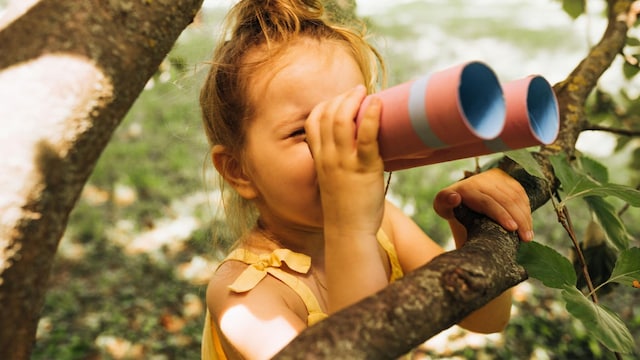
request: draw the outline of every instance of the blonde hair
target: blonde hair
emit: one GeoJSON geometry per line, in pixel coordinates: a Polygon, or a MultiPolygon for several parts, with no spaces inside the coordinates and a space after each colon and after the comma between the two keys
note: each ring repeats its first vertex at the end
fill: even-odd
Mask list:
{"type": "MultiPolygon", "coordinates": [[[[223,145],[240,162],[242,158],[248,120],[252,118],[252,105],[248,96],[251,76],[275,59],[286,47],[289,42],[301,37],[306,37],[317,40],[330,40],[344,45],[349,49],[360,68],[369,92],[375,92],[378,82],[386,80],[384,64],[378,52],[366,41],[364,25],[360,31],[331,23],[324,15],[324,10],[320,1],[308,0],[241,0],[231,9],[225,21],[225,39],[219,43],[214,52],[210,70],[201,91],[200,98],[204,127],[210,146],[223,145]],[[252,50],[251,63],[247,59],[247,54],[252,50]],[[256,49],[265,50],[256,55],[256,49]]],[[[255,224],[257,212],[251,202],[241,198],[234,190],[227,194],[223,190],[223,205],[228,225],[233,235],[239,238],[255,224]]]]}

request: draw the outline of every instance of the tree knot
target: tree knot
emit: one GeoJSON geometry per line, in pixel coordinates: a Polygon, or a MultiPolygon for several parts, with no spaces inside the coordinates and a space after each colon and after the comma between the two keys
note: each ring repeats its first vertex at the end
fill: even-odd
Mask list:
{"type": "Polygon", "coordinates": [[[483,272],[470,270],[457,267],[451,270],[444,272],[442,276],[442,286],[451,296],[458,300],[464,301],[468,301],[475,298],[487,289],[487,276],[483,272]]]}

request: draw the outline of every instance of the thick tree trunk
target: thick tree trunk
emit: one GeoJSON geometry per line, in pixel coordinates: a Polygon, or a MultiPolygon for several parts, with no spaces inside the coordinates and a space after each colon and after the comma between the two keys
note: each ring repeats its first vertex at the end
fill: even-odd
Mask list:
{"type": "Polygon", "coordinates": [[[5,26],[0,33],[0,201],[0,359],[28,359],[44,297],[48,277],[58,243],[64,231],[69,214],[96,162],[115,129],[184,28],[190,23],[201,5],[202,0],[109,1],[98,0],[44,0],[37,2],[21,16],[5,26]]]}

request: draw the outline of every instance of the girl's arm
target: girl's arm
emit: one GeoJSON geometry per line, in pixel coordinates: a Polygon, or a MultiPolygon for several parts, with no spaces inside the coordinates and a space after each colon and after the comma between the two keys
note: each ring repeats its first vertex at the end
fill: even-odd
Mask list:
{"type": "MultiPolygon", "coordinates": [[[[462,247],[466,240],[466,229],[454,218],[453,209],[463,203],[472,209],[493,219],[509,231],[517,231],[523,241],[529,241],[533,238],[531,214],[528,197],[520,184],[501,170],[495,169],[474,176],[456,183],[440,191],[436,197],[434,207],[437,213],[449,222],[457,248],[462,247]]],[[[407,271],[411,271],[426,263],[443,251],[430,239],[414,222],[395,207],[387,206],[393,237],[403,269],[407,271]]],[[[511,301],[511,291],[508,290],[461,321],[459,325],[473,331],[487,333],[501,331],[506,325],[510,317],[511,301]]]]}
{"type": "MultiPolygon", "coordinates": [[[[533,231],[531,211],[529,199],[523,187],[514,179],[500,169],[491,169],[458,182],[444,189],[438,193],[434,202],[434,208],[439,215],[447,219],[451,228],[457,249],[463,246],[467,239],[466,228],[456,220],[453,214],[453,209],[463,203],[471,209],[492,219],[509,231],[516,231],[522,241],[531,241],[534,235],[533,231]]],[[[459,325],[469,330],[484,333],[498,332],[503,330],[510,318],[512,299],[511,288],[461,321],[459,325]]]]}

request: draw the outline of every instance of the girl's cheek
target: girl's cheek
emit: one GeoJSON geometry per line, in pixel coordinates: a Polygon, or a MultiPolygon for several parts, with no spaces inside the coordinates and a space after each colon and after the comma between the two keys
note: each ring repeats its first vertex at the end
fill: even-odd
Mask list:
{"type": "Polygon", "coordinates": [[[289,152],[287,156],[287,160],[286,164],[283,164],[284,167],[282,171],[288,172],[301,180],[306,178],[306,181],[310,181],[315,178],[315,164],[311,152],[305,142],[301,142],[300,144],[295,144],[296,148],[294,152],[289,152]]]}
{"type": "Polygon", "coordinates": [[[313,163],[314,161],[313,155],[309,146],[307,142],[306,141],[299,143],[299,149],[298,158],[302,161],[313,163]]]}

